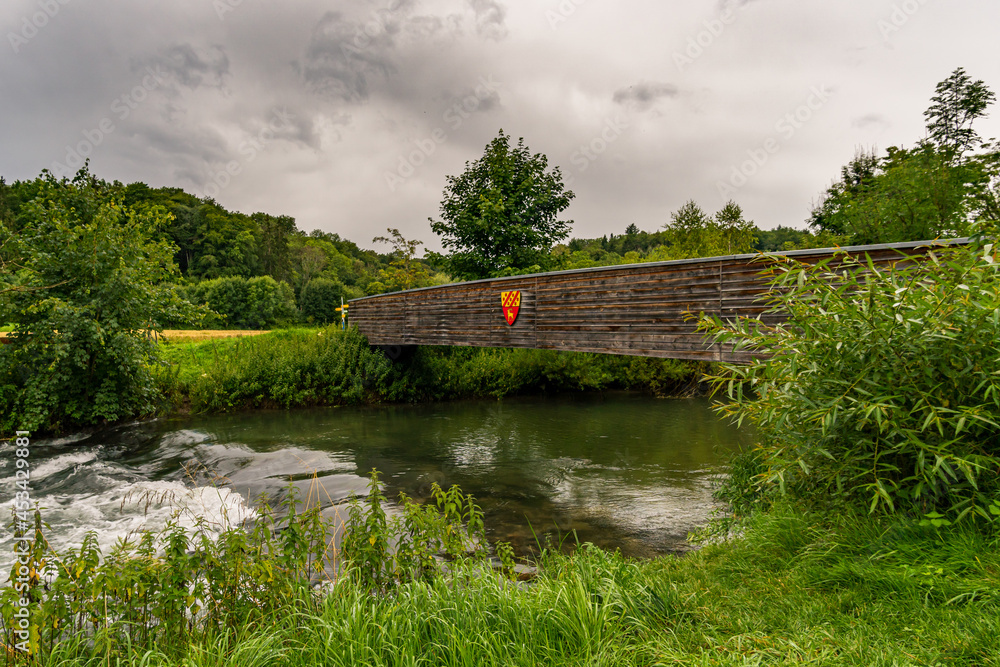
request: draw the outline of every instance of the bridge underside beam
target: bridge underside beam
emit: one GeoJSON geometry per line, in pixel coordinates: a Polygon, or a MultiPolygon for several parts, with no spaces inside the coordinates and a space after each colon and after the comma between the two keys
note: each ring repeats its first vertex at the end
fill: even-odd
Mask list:
{"type": "MultiPolygon", "coordinates": [[[[774,256],[747,255],[606,267],[474,281],[368,297],[350,301],[351,321],[376,347],[430,345],[534,348],[707,361],[749,362],[753,355],[714,345],[695,329],[699,313],[729,318],[741,316],[762,317],[770,324],[782,319],[777,314],[762,315],[767,308],[761,297],[767,293],[767,278],[761,274],[775,261],[774,256]],[[500,298],[504,292],[520,292],[520,304],[514,324],[507,324],[500,298]]],[[[929,242],[848,248],[852,254],[868,254],[877,265],[885,266],[909,256],[922,255],[930,244],[929,242]]],[[[833,249],[788,252],[784,256],[811,263],[831,257],[833,249]]]]}

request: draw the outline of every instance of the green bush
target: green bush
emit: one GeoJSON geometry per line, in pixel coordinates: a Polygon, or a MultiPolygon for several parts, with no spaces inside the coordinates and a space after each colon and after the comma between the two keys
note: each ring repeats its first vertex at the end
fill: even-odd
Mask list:
{"type": "Polygon", "coordinates": [[[158,360],[158,346],[148,332],[160,329],[166,321],[185,319],[191,310],[165,282],[178,274],[172,258],[175,249],[170,243],[156,240],[169,215],[158,206],[136,211],[120,205],[120,187],[98,180],[82,169],[72,181],[58,181],[48,173],[34,182],[35,197],[22,207],[14,223],[0,222],[0,322],[13,323],[10,345],[0,345],[0,430],[56,431],[63,428],[117,421],[153,410],[157,387],[150,370],[158,360]]]}
{"type": "MultiPolygon", "coordinates": [[[[719,341],[770,352],[770,358],[745,366],[732,366],[711,381],[734,401],[721,409],[726,413],[757,424],[761,441],[753,464],[763,468],[753,481],[762,490],[787,492],[815,502],[832,497],[862,504],[870,511],[920,513],[957,520],[969,515],[994,520],[1000,513],[1000,306],[997,255],[993,245],[978,238],[969,245],[934,249],[924,260],[899,262],[885,270],[843,254],[813,266],[787,260],[774,268],[772,306],[789,320],[770,328],[751,318],[731,323],[703,320],[703,328],[714,332],[719,341]]],[[[737,497],[746,497],[747,489],[730,491],[737,497]]]]}
{"type": "Polygon", "coordinates": [[[706,364],[681,360],[644,357],[630,357],[625,376],[627,388],[647,390],[657,396],[667,396],[694,390],[700,381],[707,366],[706,364]]]}
{"type": "Polygon", "coordinates": [[[338,281],[322,278],[315,278],[303,287],[300,300],[300,307],[303,318],[310,323],[328,324],[340,320],[340,315],[336,309],[341,306],[341,301],[345,294],[345,287],[338,281]]]}
{"type": "Polygon", "coordinates": [[[419,347],[411,358],[395,365],[398,373],[386,396],[388,400],[434,400],[446,398],[500,397],[522,394],[569,391],[597,391],[615,389],[628,389],[648,391],[659,396],[688,392],[699,381],[706,369],[704,365],[691,362],[598,354],[529,349],[419,347]]]}
{"type": "Polygon", "coordinates": [[[696,387],[707,367],[688,362],[545,350],[519,349],[420,347],[405,360],[390,362],[380,351],[372,349],[356,328],[343,332],[335,325],[323,330],[286,330],[253,337],[165,346],[164,355],[171,365],[156,372],[163,397],[176,406],[187,404],[195,411],[221,411],[279,406],[285,407],[497,397],[547,392],[628,389],[649,391],[658,395],[685,393],[696,387]]]}
{"type": "Polygon", "coordinates": [[[186,298],[194,303],[207,305],[209,309],[221,316],[221,321],[216,323],[222,328],[243,329],[264,329],[287,323],[296,316],[296,307],[293,288],[285,282],[279,282],[268,276],[259,276],[254,278],[232,277],[203,281],[187,287],[184,291],[186,298]]]}
{"type": "MultiPolygon", "coordinates": [[[[355,404],[377,400],[393,372],[392,364],[380,351],[370,349],[366,339],[355,330],[341,331],[335,326],[323,330],[283,331],[265,335],[241,338],[225,346],[222,353],[203,366],[203,371],[180,390],[186,391],[193,410],[215,412],[263,407],[290,407],[320,405],[355,404]]],[[[164,389],[177,390],[172,384],[173,374],[162,373],[164,389]]]]}
{"type": "Polygon", "coordinates": [[[276,325],[289,324],[297,315],[295,296],[293,288],[287,283],[283,281],[279,282],[270,276],[265,275],[251,278],[247,281],[247,285],[251,314],[244,320],[250,324],[249,328],[268,328],[276,325]]]}

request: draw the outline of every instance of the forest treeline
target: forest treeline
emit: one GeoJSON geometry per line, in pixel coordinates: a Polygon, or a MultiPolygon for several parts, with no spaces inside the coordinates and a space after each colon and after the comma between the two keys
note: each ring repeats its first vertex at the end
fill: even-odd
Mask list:
{"type": "MultiPolygon", "coordinates": [[[[438,220],[428,220],[446,252],[420,255],[421,240],[405,238],[397,228],[357,243],[334,232],[300,230],[291,216],[230,211],[212,198],[199,198],[178,188],[104,181],[84,167],[74,179],[58,181],[46,171],[35,179],[8,184],[0,177],[0,297],[12,290],[48,288],[42,284],[32,285],[16,270],[27,249],[22,240],[45,225],[40,216],[63,216],[68,224],[89,223],[107,205],[128,219],[149,221],[149,241],[167,244],[174,266],[164,277],[181,300],[202,307],[202,317],[158,318],[170,326],[259,329],[298,323],[327,324],[339,319],[338,306],[352,298],[462,280],[558,270],[736,254],[966,236],[976,222],[1000,219],[1000,144],[980,137],[973,126],[996,100],[994,92],[959,68],[938,85],[925,113],[927,134],[911,147],[894,146],[880,156],[875,149],[859,150],[812,207],[804,229],[783,226],[762,230],[733,200],[711,213],[691,199],[665,217],[662,228],[645,232],[632,222],[597,238],[569,238],[573,221],[560,218],[575,196],[543,154],[532,154],[521,138],[515,146],[501,128],[480,159],[466,163],[463,174],[447,177],[438,220]]],[[[47,259],[60,262],[56,250],[47,259]]]]}
{"type": "MultiPolygon", "coordinates": [[[[911,147],[894,146],[881,155],[874,149],[859,150],[813,205],[802,229],[785,226],[762,230],[733,200],[710,212],[691,199],[664,218],[662,227],[648,232],[624,221],[608,225],[608,233],[596,238],[569,238],[573,221],[560,218],[576,195],[566,188],[558,165],[550,168],[544,154],[532,154],[521,138],[515,146],[502,129],[478,160],[467,162],[463,174],[447,177],[439,218],[428,220],[445,252],[419,256],[422,240],[405,238],[397,228],[371,238],[349,240],[332,231],[302,231],[291,216],[230,211],[212,198],[199,198],[178,188],[104,181],[84,167],[74,178],[58,181],[45,170],[37,179],[7,183],[0,176],[0,297],[51,287],[25,272],[22,260],[32,252],[25,240],[52,222],[45,217],[63,219],[67,242],[82,242],[73,229],[85,229],[108,206],[125,220],[144,220],[143,239],[169,246],[173,267],[162,276],[181,300],[202,307],[202,317],[157,317],[160,324],[214,328],[264,328],[301,323],[323,325],[339,320],[338,305],[356,297],[470,279],[558,270],[725,255],[966,236],[975,222],[1000,219],[1000,143],[980,137],[973,127],[995,101],[994,92],[959,68],[938,84],[925,115],[927,133],[911,147]]],[[[38,256],[60,264],[63,247],[38,256]]],[[[55,281],[76,279],[61,272],[55,281]]]]}
{"type": "Polygon", "coordinates": [[[197,198],[179,189],[104,181],[84,167],[71,179],[57,179],[46,171],[33,180],[0,183],[0,324],[8,328],[8,344],[0,346],[0,415],[10,423],[58,426],[114,421],[153,410],[161,392],[154,375],[162,354],[151,333],[180,327],[270,329],[299,324],[322,325],[339,320],[338,306],[350,298],[462,280],[599,266],[865,243],[885,243],[968,236],[976,229],[993,229],[1000,220],[1000,144],[980,137],[972,127],[995,101],[994,93],[959,69],[939,84],[925,114],[927,134],[912,147],[892,147],[882,157],[874,151],[859,151],[814,206],[806,229],[760,229],[733,200],[710,212],[691,200],[666,216],[662,228],[645,232],[633,223],[599,238],[569,238],[573,222],[562,217],[575,195],[565,187],[559,168],[500,130],[479,159],[468,162],[462,174],[447,177],[438,219],[429,221],[444,251],[418,257],[422,240],[408,239],[392,228],[364,243],[380,248],[373,251],[331,232],[299,230],[292,217],[229,211],[211,198],[197,198]]]}
{"type": "MultiPolygon", "coordinates": [[[[415,257],[420,242],[407,240],[396,230],[389,229],[379,249],[368,249],[333,232],[300,230],[291,216],[231,211],[210,198],[201,199],[176,187],[153,188],[141,182],[127,184],[104,181],[84,170],[79,178],[107,198],[138,213],[158,211],[165,213],[153,236],[172,245],[177,275],[172,279],[181,298],[206,306],[213,312],[197,325],[209,328],[258,329],[299,322],[325,324],[340,318],[335,309],[344,301],[362,296],[445,283],[453,280],[433,254],[425,258],[415,257]]],[[[691,201],[674,214],[666,229],[647,233],[631,223],[620,232],[596,238],[575,238],[551,248],[549,269],[556,270],[723,254],[814,247],[839,241],[835,236],[786,227],[765,231],[742,219],[742,212],[733,204],[711,217],[691,201]]],[[[31,204],[43,195],[47,175],[9,184],[0,179],[0,219],[14,235],[28,223],[31,204]]]]}

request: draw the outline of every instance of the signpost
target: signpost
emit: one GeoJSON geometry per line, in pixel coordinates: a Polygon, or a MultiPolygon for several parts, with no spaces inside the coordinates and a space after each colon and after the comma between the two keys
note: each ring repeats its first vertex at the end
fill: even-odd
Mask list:
{"type": "Polygon", "coordinates": [[[341,301],[341,306],[335,309],[336,311],[341,313],[342,323],[342,330],[346,330],[346,322],[348,311],[349,306],[344,304],[342,296],[341,301]]]}

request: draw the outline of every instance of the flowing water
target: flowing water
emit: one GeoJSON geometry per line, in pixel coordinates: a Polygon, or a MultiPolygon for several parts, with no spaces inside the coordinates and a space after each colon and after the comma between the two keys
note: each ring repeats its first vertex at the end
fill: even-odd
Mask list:
{"type": "MultiPolygon", "coordinates": [[[[745,444],[746,436],[714,414],[706,399],[660,400],[627,392],[409,406],[272,411],[163,420],[134,424],[91,435],[31,443],[31,500],[40,504],[53,546],[79,545],[87,531],[94,530],[105,547],[144,525],[156,528],[177,512],[181,523],[191,526],[198,516],[217,525],[253,515],[246,502],[265,494],[279,500],[293,483],[304,497],[320,498],[329,514],[344,514],[342,505],[352,492],[365,493],[367,472],[376,467],[383,475],[387,497],[396,498],[401,490],[418,501],[427,499],[434,481],[444,487],[456,484],[475,496],[484,511],[489,539],[511,541],[517,551],[526,554],[547,541],[589,542],[639,557],[685,550],[686,533],[706,521],[713,509],[712,485],[723,472],[724,454],[745,444]]],[[[13,446],[2,445],[0,453],[0,510],[8,518],[14,494],[13,446]]],[[[0,562],[9,563],[12,537],[6,525],[0,538],[0,562]]]]}

